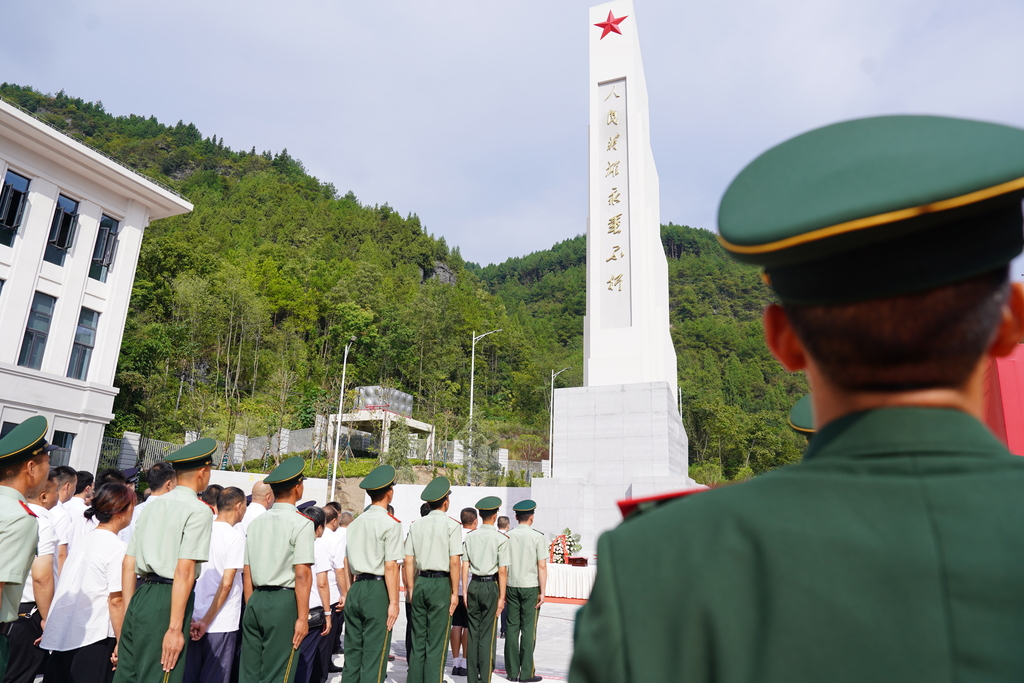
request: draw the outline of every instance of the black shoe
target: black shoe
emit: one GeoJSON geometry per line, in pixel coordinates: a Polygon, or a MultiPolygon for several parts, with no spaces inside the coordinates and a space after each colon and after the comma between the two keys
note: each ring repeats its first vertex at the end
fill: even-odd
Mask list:
{"type": "Polygon", "coordinates": [[[521,681],[531,683],[537,683],[543,681],[543,677],[539,675],[536,675],[532,677],[527,679],[518,679],[521,681]]]}
{"type": "Polygon", "coordinates": [[[332,663],[329,665],[328,672],[331,673],[339,673],[343,672],[343,667],[338,666],[332,663]]]}
{"type": "Polygon", "coordinates": [[[339,655],[344,654],[344,647],[339,647],[332,653],[335,655],[339,655]]]}
{"type": "Polygon", "coordinates": [[[460,675],[459,673],[460,669],[461,668],[457,666],[453,666],[452,673],[451,675],[454,676],[460,675]]]}
{"type": "Polygon", "coordinates": [[[500,631],[499,636],[500,638],[504,639],[506,636],[506,632],[504,631],[500,631]]]}
{"type": "Polygon", "coordinates": [[[395,655],[389,655],[388,657],[388,661],[391,662],[395,661],[396,658],[395,655]]]}

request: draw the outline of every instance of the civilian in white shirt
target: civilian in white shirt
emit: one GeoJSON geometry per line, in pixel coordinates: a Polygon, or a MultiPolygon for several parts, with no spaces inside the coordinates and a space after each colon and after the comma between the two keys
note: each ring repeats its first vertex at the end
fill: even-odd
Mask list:
{"type": "MultiPolygon", "coordinates": [[[[451,641],[452,654],[454,662],[453,675],[459,675],[466,676],[467,665],[466,656],[468,648],[468,612],[466,606],[464,588],[460,575],[458,593],[458,604],[452,616],[451,641]],[[464,672],[459,674],[454,673],[455,668],[464,672]]],[[[462,539],[464,543],[466,535],[478,527],[478,514],[475,508],[464,508],[459,515],[462,526],[462,539]]]]}
{"type": "Polygon", "coordinates": [[[327,548],[330,561],[330,569],[328,576],[332,622],[331,632],[319,642],[320,658],[319,678],[313,678],[310,683],[324,683],[330,673],[340,673],[343,668],[334,665],[331,658],[339,639],[344,603],[341,586],[347,583],[347,573],[345,569],[345,555],[347,530],[339,527],[340,504],[331,501],[324,506],[325,526],[322,538],[323,545],[327,548]]]}
{"type": "Polygon", "coordinates": [[[11,625],[9,636],[10,658],[4,679],[4,683],[33,683],[35,673],[46,658],[46,651],[36,646],[35,642],[42,634],[53,597],[55,584],[57,540],[50,511],[57,504],[58,474],[57,469],[50,469],[46,486],[35,496],[26,496],[28,507],[36,517],[38,528],[37,555],[30,569],[31,580],[26,580],[19,608],[19,619],[11,625]]]}
{"type": "MultiPolygon", "coordinates": [[[[91,518],[86,517],[83,512],[82,516],[73,515],[67,545],[69,553],[73,551],[75,543],[82,540],[88,532],[97,527],[98,521],[95,517],[91,518]]],[[[124,472],[115,468],[106,468],[97,474],[95,480],[95,490],[107,484],[114,483],[128,486],[134,491],[133,487],[129,485],[124,472]]]]}
{"type": "Polygon", "coordinates": [[[76,518],[82,516],[91,501],[94,490],[94,477],[92,473],[85,471],[77,471],[75,492],[71,499],[64,505],[64,509],[68,516],[67,526],[59,538],[58,557],[58,571],[62,573],[68,552],[73,523],[76,518]]]}
{"type": "Polygon", "coordinates": [[[308,621],[308,632],[298,650],[298,663],[294,679],[295,683],[308,683],[312,681],[319,681],[319,644],[323,637],[329,634],[331,629],[331,612],[324,610],[324,605],[330,605],[330,591],[328,577],[330,570],[330,561],[328,549],[322,538],[325,526],[325,513],[320,507],[311,506],[299,511],[313,521],[316,538],[314,545],[315,562],[312,568],[314,584],[310,591],[308,621]]]}
{"type": "Polygon", "coordinates": [[[58,567],[60,566],[60,544],[65,544],[65,550],[71,518],[64,505],[74,496],[77,484],[77,473],[73,468],[63,465],[55,468],[58,475],[57,482],[57,495],[58,501],[55,507],[50,511],[54,526],[54,530],[58,541],[58,551],[57,555],[58,567]]]}
{"type": "Polygon", "coordinates": [[[270,486],[262,481],[254,483],[252,491],[250,503],[241,522],[243,532],[246,533],[251,522],[264,513],[273,505],[275,501],[273,492],[270,486]]]}
{"type": "Polygon", "coordinates": [[[129,543],[134,532],[136,523],[147,504],[156,497],[163,495],[175,488],[177,482],[175,472],[171,464],[160,460],[147,470],[147,480],[151,495],[144,501],[137,504],[130,525],[119,536],[125,543],[129,543]]]}
{"type": "Polygon", "coordinates": [[[184,683],[229,683],[231,679],[233,658],[238,641],[242,600],[242,569],[244,565],[245,536],[236,525],[241,521],[246,508],[244,491],[235,487],[226,487],[220,493],[217,503],[218,513],[213,524],[209,560],[196,584],[191,636],[185,663],[184,683]]]}
{"type": "Polygon", "coordinates": [[[121,590],[122,564],[127,546],[116,535],[130,523],[135,501],[135,492],[124,484],[110,483],[98,488],[85,514],[90,519],[95,518],[98,523],[70,553],[57,589],[43,633],[41,647],[51,651],[43,682],[108,683],[113,680],[113,667],[116,663],[116,647],[124,616],[124,604],[121,590]]]}

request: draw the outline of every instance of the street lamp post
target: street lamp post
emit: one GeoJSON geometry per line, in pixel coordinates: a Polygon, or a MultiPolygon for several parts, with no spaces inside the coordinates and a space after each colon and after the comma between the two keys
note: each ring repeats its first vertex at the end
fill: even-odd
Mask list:
{"type": "Polygon", "coordinates": [[[557,372],[551,369],[551,389],[549,409],[549,476],[553,476],[553,426],[554,422],[553,411],[555,383],[556,377],[571,368],[567,367],[557,372]]]}
{"type": "Polygon", "coordinates": [[[351,336],[344,350],[343,369],[342,381],[339,398],[339,405],[334,454],[332,473],[332,478],[330,500],[334,502],[335,498],[338,460],[340,445],[341,426],[342,420],[344,395],[346,383],[347,363],[350,347],[356,341],[356,336],[351,336]]]}
{"type": "Polygon", "coordinates": [[[475,369],[475,347],[477,342],[488,335],[503,331],[500,329],[496,329],[477,336],[473,330],[471,361],[471,385],[469,415],[469,431],[468,446],[469,452],[466,457],[466,469],[467,485],[471,485],[470,479],[471,467],[470,463],[473,451],[473,423],[474,401],[475,369]]]}

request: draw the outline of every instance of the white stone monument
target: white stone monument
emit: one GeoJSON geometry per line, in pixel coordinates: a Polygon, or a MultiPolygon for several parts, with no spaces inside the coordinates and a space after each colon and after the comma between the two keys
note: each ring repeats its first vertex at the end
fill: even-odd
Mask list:
{"type": "Polygon", "coordinates": [[[617,525],[621,518],[615,501],[694,486],[688,477],[687,438],[677,407],[677,363],[669,327],[667,262],[660,239],[659,182],[650,144],[648,101],[632,0],[617,0],[590,8],[590,49],[589,214],[587,240],[587,314],[585,319],[584,386],[554,391],[551,478],[533,479],[533,495],[538,504],[537,527],[552,535],[568,527],[582,535],[583,555],[593,556],[600,533],[617,525]]]}

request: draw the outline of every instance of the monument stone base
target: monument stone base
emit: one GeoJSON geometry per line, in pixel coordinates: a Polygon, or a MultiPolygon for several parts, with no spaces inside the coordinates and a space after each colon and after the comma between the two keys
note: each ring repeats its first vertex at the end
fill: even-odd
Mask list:
{"type": "Polygon", "coordinates": [[[673,390],[664,382],[557,389],[554,396],[554,430],[550,478],[533,478],[532,495],[538,506],[536,526],[550,537],[568,528],[582,536],[582,556],[594,558],[599,534],[616,526],[622,519],[615,501],[678,490],[697,485],[688,476],[687,436],[677,409],[673,390]]]}

